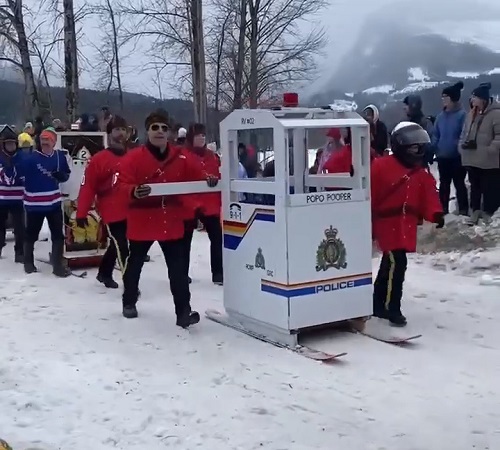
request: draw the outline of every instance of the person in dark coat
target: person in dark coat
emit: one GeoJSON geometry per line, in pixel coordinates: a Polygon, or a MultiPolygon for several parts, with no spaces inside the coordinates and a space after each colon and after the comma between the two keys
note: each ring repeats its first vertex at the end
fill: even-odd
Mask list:
{"type": "Polygon", "coordinates": [[[363,113],[364,117],[370,125],[371,144],[371,148],[375,150],[378,155],[383,156],[388,148],[388,131],[386,125],[379,118],[379,110],[375,105],[371,104],[364,108],[363,113]]]}
{"type": "Polygon", "coordinates": [[[445,87],[442,92],[443,110],[436,118],[432,138],[433,147],[435,151],[439,173],[439,190],[440,198],[445,215],[449,213],[450,191],[452,180],[455,187],[459,212],[462,215],[468,215],[469,208],[468,195],[467,189],[465,185],[466,169],[463,167],[459,150],[459,143],[461,134],[466,117],[466,113],[460,103],[460,99],[461,91],[465,85],[461,81],[453,85],[445,87]]]}
{"type": "MultiPolygon", "coordinates": [[[[426,117],[422,111],[423,104],[420,95],[408,95],[403,101],[406,115],[408,121],[418,124],[428,133],[429,137],[432,137],[433,133],[433,126],[431,121],[426,117]]],[[[431,143],[425,149],[425,156],[422,163],[427,166],[433,163],[434,155],[434,150],[431,143]]]]}

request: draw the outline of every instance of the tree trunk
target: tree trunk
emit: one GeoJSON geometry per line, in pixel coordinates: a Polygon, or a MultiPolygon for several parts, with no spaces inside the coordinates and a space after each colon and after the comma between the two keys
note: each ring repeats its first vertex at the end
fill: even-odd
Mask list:
{"type": "Polygon", "coordinates": [[[39,103],[38,92],[31,62],[28,41],[24,24],[22,0],[16,0],[13,8],[14,22],[13,24],[15,28],[18,39],[18,47],[25,86],[25,98],[28,117],[32,118],[39,113],[39,103]]]}
{"type": "Polygon", "coordinates": [[[233,109],[241,109],[243,105],[243,76],[245,60],[245,43],[247,24],[247,0],[240,0],[239,16],[240,20],[239,27],[238,45],[237,52],[237,64],[235,68],[234,79],[234,88],[233,109]]]}
{"type": "Polygon", "coordinates": [[[63,0],[64,18],[64,57],[65,77],[66,99],[66,111],[68,122],[73,123],[76,121],[78,113],[79,78],[78,69],[78,61],[76,35],[76,31],[73,0],[63,0]]]}
{"type": "Polygon", "coordinates": [[[258,105],[258,38],[258,14],[260,6],[260,0],[254,0],[249,2],[250,22],[250,66],[249,89],[249,107],[254,110],[258,105]]]}
{"type": "Polygon", "coordinates": [[[114,11],[110,0],[107,0],[107,5],[110,19],[112,27],[113,39],[113,51],[115,59],[116,74],[117,84],[119,96],[120,109],[122,112],[124,108],[123,93],[120,69],[119,47],[118,38],[118,31],[114,11]]]}
{"type": "Polygon", "coordinates": [[[207,97],[205,60],[202,15],[202,0],[191,0],[190,3],[191,24],[190,28],[191,46],[191,59],[193,90],[193,98],[195,113],[195,121],[201,123],[206,123],[207,117],[207,97]]]}

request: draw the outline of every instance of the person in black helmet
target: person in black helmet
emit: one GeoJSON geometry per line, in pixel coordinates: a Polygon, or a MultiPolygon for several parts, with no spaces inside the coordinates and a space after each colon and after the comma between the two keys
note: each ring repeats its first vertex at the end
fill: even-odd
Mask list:
{"type": "Polygon", "coordinates": [[[429,135],[420,125],[410,122],[400,122],[391,133],[391,143],[392,155],[374,159],[371,168],[372,235],[382,253],[381,264],[374,285],[373,304],[374,316],[389,320],[392,325],[405,326],[407,321],[401,310],[401,302],[403,291],[403,284],[407,267],[407,252],[416,252],[417,227],[421,218],[437,224],[439,229],[444,226],[444,216],[434,178],[423,166],[422,162],[425,156],[425,150],[430,141],[429,135]]]}
{"type": "Polygon", "coordinates": [[[21,176],[21,172],[20,168],[26,155],[18,148],[18,135],[10,127],[6,126],[0,132],[0,257],[3,248],[6,244],[6,226],[9,214],[11,215],[13,224],[15,239],[14,249],[15,255],[15,262],[19,263],[23,263],[24,259],[23,244],[24,246],[24,210],[23,206],[24,188],[24,181],[21,176]]]}

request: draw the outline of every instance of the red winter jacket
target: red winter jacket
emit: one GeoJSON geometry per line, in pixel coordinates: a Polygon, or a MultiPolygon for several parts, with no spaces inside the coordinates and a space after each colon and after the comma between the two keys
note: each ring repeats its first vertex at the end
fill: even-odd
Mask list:
{"type": "MultiPolygon", "coordinates": [[[[198,160],[204,171],[201,180],[205,180],[207,175],[211,175],[220,179],[220,157],[212,151],[206,148],[200,149],[189,149],[194,158],[198,160]]],[[[206,216],[220,216],[221,212],[221,192],[215,192],[213,193],[206,193],[198,194],[198,197],[201,204],[201,213],[206,216]]]]}
{"type": "Polygon", "coordinates": [[[169,146],[166,159],[162,160],[156,148],[144,145],[128,151],[121,165],[117,181],[118,187],[128,195],[130,202],[127,218],[127,239],[138,241],[160,241],[181,239],[184,234],[184,221],[195,218],[195,210],[200,207],[199,197],[192,195],[151,196],[141,199],[135,199],[132,194],[135,187],[144,184],[196,181],[205,178],[203,170],[198,161],[188,152],[184,151],[181,147],[169,146]]]}
{"type": "Polygon", "coordinates": [[[443,212],[433,176],[422,167],[411,169],[405,167],[392,155],[378,158],[374,161],[371,167],[371,193],[373,238],[376,240],[381,251],[386,252],[403,249],[409,252],[416,252],[417,228],[421,217],[430,222],[434,222],[436,213],[443,212]]]}
{"type": "Polygon", "coordinates": [[[129,197],[120,190],[114,187],[114,178],[119,170],[120,164],[124,160],[125,153],[121,154],[116,153],[111,149],[104,149],[95,154],[90,160],[85,170],[79,193],[77,205],[77,218],[86,218],[95,200],[97,210],[102,219],[105,224],[121,221],[126,219],[129,201],[129,197]]]}
{"type": "MultiPolygon", "coordinates": [[[[325,163],[323,167],[328,173],[351,173],[352,169],[352,149],[351,145],[345,145],[340,150],[334,151],[330,157],[325,163]]],[[[370,154],[372,162],[378,156],[374,150],[370,148],[371,154],[370,154]]]]}

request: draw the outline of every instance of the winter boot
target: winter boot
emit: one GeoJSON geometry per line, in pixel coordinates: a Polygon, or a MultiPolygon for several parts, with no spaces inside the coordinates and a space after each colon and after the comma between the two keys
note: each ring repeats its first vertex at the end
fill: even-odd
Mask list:
{"type": "Polygon", "coordinates": [[[223,285],[223,274],[213,274],[212,276],[212,280],[214,284],[221,286],[223,285]]]}
{"type": "Polygon", "coordinates": [[[138,317],[138,313],[137,309],[135,305],[131,305],[133,306],[123,306],[122,314],[125,318],[130,319],[136,318],[138,317]]]}
{"type": "Polygon", "coordinates": [[[468,224],[468,225],[472,226],[477,225],[481,216],[481,211],[477,210],[475,211],[473,211],[470,217],[467,222],[468,224]]]}
{"type": "Polygon", "coordinates": [[[118,283],[111,277],[104,276],[100,274],[98,274],[96,278],[99,282],[103,284],[106,288],[115,289],[119,287],[118,283]]]}
{"type": "Polygon", "coordinates": [[[34,273],[38,271],[35,265],[34,264],[34,242],[25,242],[23,251],[24,255],[24,261],[23,259],[24,269],[25,273],[29,274],[34,273]]]}
{"type": "Polygon", "coordinates": [[[492,217],[488,213],[484,212],[481,213],[481,218],[484,224],[486,225],[490,225],[492,221],[492,217]]]}
{"type": "Polygon", "coordinates": [[[399,315],[389,315],[388,318],[390,325],[398,327],[403,327],[407,325],[407,320],[405,316],[401,314],[399,315]]]}
{"type": "Polygon", "coordinates": [[[197,324],[200,320],[200,316],[198,312],[194,311],[184,313],[180,314],[177,316],[176,325],[183,328],[187,328],[192,325],[197,324]]]}
{"type": "Polygon", "coordinates": [[[71,275],[71,271],[69,267],[65,264],[64,257],[64,241],[60,240],[56,241],[53,241],[52,244],[51,261],[53,269],[53,274],[58,277],[65,278],[71,275]]]}

